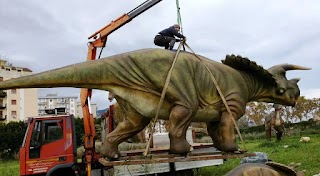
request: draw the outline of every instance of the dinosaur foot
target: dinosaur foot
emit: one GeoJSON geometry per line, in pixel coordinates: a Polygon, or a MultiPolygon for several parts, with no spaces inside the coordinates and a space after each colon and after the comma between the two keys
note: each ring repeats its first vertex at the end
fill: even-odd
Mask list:
{"type": "Polygon", "coordinates": [[[106,142],[101,146],[100,150],[100,154],[103,156],[109,158],[107,159],[115,160],[119,158],[120,158],[121,155],[119,151],[118,152],[118,148],[117,145],[113,145],[108,142],[106,142]]]}
{"type": "Polygon", "coordinates": [[[213,145],[217,150],[221,150],[221,146],[219,141],[214,141],[213,139],[213,145]]]}
{"type": "Polygon", "coordinates": [[[220,143],[220,147],[219,149],[226,152],[232,152],[239,151],[239,149],[238,145],[234,142],[233,142],[227,141],[229,142],[224,142],[220,143]]]}
{"type": "Polygon", "coordinates": [[[186,154],[192,151],[193,149],[193,147],[187,142],[188,141],[184,139],[182,140],[171,140],[170,145],[169,153],[176,154],[186,154]]]}

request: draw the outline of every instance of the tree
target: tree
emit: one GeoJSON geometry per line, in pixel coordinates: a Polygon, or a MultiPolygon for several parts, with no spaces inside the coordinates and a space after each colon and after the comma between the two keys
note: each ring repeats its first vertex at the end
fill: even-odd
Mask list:
{"type": "Polygon", "coordinates": [[[256,124],[257,125],[261,125],[263,124],[263,120],[266,116],[266,115],[270,113],[270,109],[272,108],[272,104],[270,104],[262,102],[251,102],[247,104],[246,110],[246,114],[248,117],[248,118],[253,120],[256,124]]]}
{"type": "Polygon", "coordinates": [[[319,113],[320,101],[320,99],[318,98],[311,99],[307,99],[303,96],[301,96],[298,100],[296,106],[294,107],[287,106],[284,110],[284,115],[288,118],[285,120],[293,122],[294,120],[297,121],[303,121],[307,120],[311,118],[318,113],[319,113]]]}

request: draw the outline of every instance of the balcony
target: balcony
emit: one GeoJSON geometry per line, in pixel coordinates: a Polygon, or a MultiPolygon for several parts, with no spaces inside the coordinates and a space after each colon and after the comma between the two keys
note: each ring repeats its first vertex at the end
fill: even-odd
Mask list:
{"type": "Polygon", "coordinates": [[[4,104],[0,104],[0,109],[5,109],[6,107],[6,105],[4,104]]]}
{"type": "Polygon", "coordinates": [[[7,93],[2,90],[0,92],[0,98],[5,98],[7,95],[7,93]]]}
{"type": "Polygon", "coordinates": [[[5,121],[6,119],[6,114],[4,117],[3,112],[2,110],[0,117],[0,121],[5,121]]]}

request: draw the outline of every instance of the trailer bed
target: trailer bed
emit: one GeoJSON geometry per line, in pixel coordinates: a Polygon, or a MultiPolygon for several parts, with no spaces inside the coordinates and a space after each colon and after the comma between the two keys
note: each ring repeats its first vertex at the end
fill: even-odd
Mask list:
{"type": "Polygon", "coordinates": [[[224,153],[215,149],[211,144],[202,144],[193,146],[194,150],[185,156],[173,154],[169,154],[168,148],[152,148],[149,155],[145,158],[142,154],[145,150],[136,150],[121,152],[121,156],[119,160],[113,161],[109,161],[104,158],[100,158],[99,162],[106,167],[113,168],[113,174],[118,176],[123,175],[140,175],[169,172],[185,170],[198,168],[208,166],[219,165],[223,164],[224,159],[241,158],[255,155],[252,153],[224,153]]]}

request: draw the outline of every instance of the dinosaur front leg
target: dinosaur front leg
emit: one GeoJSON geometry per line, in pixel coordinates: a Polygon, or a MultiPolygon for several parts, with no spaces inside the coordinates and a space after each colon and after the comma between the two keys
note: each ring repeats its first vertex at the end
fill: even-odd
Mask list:
{"type": "Polygon", "coordinates": [[[192,117],[192,111],[189,109],[185,107],[180,105],[176,105],[171,111],[169,118],[170,122],[169,132],[170,144],[170,153],[173,153],[182,154],[190,152],[192,149],[191,145],[187,142],[186,137],[186,132],[190,124],[192,117]]]}
{"type": "Polygon", "coordinates": [[[135,112],[136,113],[127,113],[128,117],[123,121],[119,123],[115,130],[110,133],[106,136],[104,144],[101,147],[100,152],[102,155],[107,157],[111,159],[116,159],[120,157],[120,154],[118,150],[118,146],[119,144],[133,136],[142,130],[149,124],[150,120],[149,118],[146,118],[135,112]]]}
{"type": "Polygon", "coordinates": [[[267,123],[269,122],[266,122],[265,127],[265,132],[267,141],[271,141],[271,129],[270,124],[267,123]]]}
{"type": "MultiPolygon", "coordinates": [[[[231,152],[239,150],[239,148],[237,144],[236,145],[235,131],[235,127],[231,117],[229,113],[225,112],[222,115],[218,132],[220,136],[219,140],[221,149],[223,151],[231,152]]],[[[234,114],[233,116],[235,117],[234,114]]]]}
{"type": "Polygon", "coordinates": [[[282,125],[278,126],[275,126],[276,134],[277,141],[280,141],[282,137],[284,130],[284,126],[282,125]]]}

